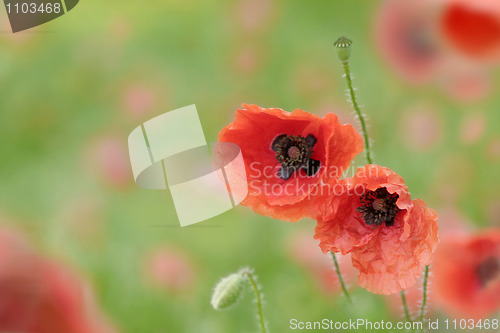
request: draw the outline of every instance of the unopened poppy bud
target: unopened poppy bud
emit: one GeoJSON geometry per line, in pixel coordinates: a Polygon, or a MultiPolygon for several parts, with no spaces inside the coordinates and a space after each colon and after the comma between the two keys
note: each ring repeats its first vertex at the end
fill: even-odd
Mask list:
{"type": "Polygon", "coordinates": [[[342,62],[346,62],[349,60],[351,53],[351,49],[352,41],[349,39],[345,37],[340,37],[334,44],[335,49],[336,47],[338,57],[342,62]]]}
{"type": "Polygon", "coordinates": [[[216,310],[221,310],[226,309],[237,303],[241,298],[243,294],[244,288],[246,282],[246,278],[240,273],[234,273],[222,279],[216,286],[213,293],[211,301],[212,306],[216,310]]]}

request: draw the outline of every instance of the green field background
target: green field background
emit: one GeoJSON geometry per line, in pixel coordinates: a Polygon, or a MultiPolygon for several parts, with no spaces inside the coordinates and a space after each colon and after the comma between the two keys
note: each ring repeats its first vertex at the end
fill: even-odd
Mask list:
{"type": "MultiPolygon", "coordinates": [[[[96,169],[92,147],[100,138],[111,136],[126,149],[128,134],[143,121],[180,107],[196,103],[207,141],[215,141],[219,130],[228,124],[242,102],[291,110],[298,108],[314,113],[339,112],[344,120],[354,119],[346,98],[342,70],[331,44],[342,34],[354,40],[351,65],[363,110],[368,116],[376,163],[390,167],[404,177],[415,198],[422,198],[439,212],[452,209],[475,229],[500,224],[499,157],[491,152],[500,136],[500,97],[498,69],[493,68],[493,88],[488,97],[473,103],[458,102],[435,85],[413,86],[403,81],[379,55],[374,38],[374,16],[380,2],[365,0],[333,1],[273,1],[256,28],[248,28],[240,1],[207,0],[119,1],[84,0],[68,14],[41,27],[15,36],[9,33],[4,10],[0,10],[2,33],[0,37],[0,213],[7,224],[23,231],[40,252],[73,265],[92,285],[100,306],[122,332],[134,333],[257,332],[251,293],[247,293],[239,306],[224,312],[217,312],[210,307],[211,291],[219,278],[247,265],[255,269],[265,295],[265,312],[271,332],[290,332],[289,319],[307,320],[365,318],[372,320],[399,320],[403,316],[390,310],[386,297],[373,295],[349,282],[356,301],[352,307],[340,296],[324,293],[308,272],[294,260],[289,241],[298,232],[313,234],[315,224],[311,219],[292,224],[256,215],[249,208],[239,207],[200,224],[185,228],[176,227],[177,219],[169,191],[144,190],[135,186],[132,175],[119,185],[110,183],[96,169]],[[194,271],[192,286],[182,291],[165,290],[151,284],[145,276],[143,267],[152,250],[169,245],[186,253],[194,271]],[[422,107],[431,110],[435,135],[430,146],[420,149],[407,129],[407,120],[422,107]],[[147,112],[132,117],[126,110],[126,95],[131,87],[141,87],[155,97],[147,112]],[[468,119],[479,113],[486,118],[486,127],[472,144],[461,139],[468,119]]],[[[362,155],[353,164],[363,165],[362,155]]]]}

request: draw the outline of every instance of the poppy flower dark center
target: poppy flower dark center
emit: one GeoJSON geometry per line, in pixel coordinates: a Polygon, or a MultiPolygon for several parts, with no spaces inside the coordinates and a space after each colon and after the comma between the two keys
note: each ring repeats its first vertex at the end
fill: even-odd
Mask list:
{"type": "Polygon", "coordinates": [[[388,226],[392,226],[396,217],[400,210],[396,204],[399,195],[395,193],[389,193],[385,187],[372,191],[368,191],[361,196],[360,200],[361,206],[356,209],[361,215],[367,225],[372,225],[376,227],[384,223],[388,226]]]}
{"type": "Polygon", "coordinates": [[[492,281],[500,277],[500,258],[490,257],[481,263],[478,268],[477,272],[482,286],[488,285],[488,282],[492,281]]]}
{"type": "Polygon", "coordinates": [[[284,180],[289,179],[293,174],[293,173],[303,168],[309,178],[318,172],[320,165],[320,161],[311,159],[313,153],[312,149],[318,140],[311,134],[304,137],[300,135],[295,136],[291,135],[281,134],[273,141],[271,147],[274,152],[275,150],[277,161],[282,165],[277,175],[284,180]]]}
{"type": "Polygon", "coordinates": [[[298,160],[301,155],[301,152],[299,148],[295,146],[293,146],[289,148],[287,153],[289,158],[292,160],[298,160]]]}
{"type": "Polygon", "coordinates": [[[413,22],[413,26],[406,32],[405,40],[403,42],[408,49],[417,57],[421,59],[427,59],[435,56],[435,49],[431,43],[430,39],[423,33],[424,29],[425,22],[413,22]]]}

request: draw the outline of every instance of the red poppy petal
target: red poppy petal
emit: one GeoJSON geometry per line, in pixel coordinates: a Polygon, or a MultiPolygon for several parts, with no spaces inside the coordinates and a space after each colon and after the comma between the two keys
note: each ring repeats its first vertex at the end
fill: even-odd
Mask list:
{"type": "Polygon", "coordinates": [[[343,171],[348,167],[356,155],[363,151],[364,146],[364,142],[361,136],[357,132],[353,126],[349,124],[341,125],[337,116],[329,112],[325,117],[325,121],[333,128],[333,133],[328,144],[327,157],[327,163],[328,167],[326,171],[325,179],[325,183],[332,179],[336,179],[342,176],[343,171]]]}
{"type": "Polygon", "coordinates": [[[314,238],[320,240],[320,247],[325,254],[330,251],[345,254],[350,252],[356,247],[366,245],[371,239],[377,235],[378,229],[368,225],[360,218],[360,214],[356,210],[360,204],[359,202],[360,198],[346,192],[338,196],[333,196],[330,200],[323,204],[323,214],[317,217],[317,224],[314,238]]]}
{"type": "Polygon", "coordinates": [[[325,177],[336,178],[335,174],[340,175],[349,164],[354,156],[363,150],[363,142],[361,137],[351,125],[341,125],[336,115],[330,114],[323,118],[301,110],[296,110],[290,113],[279,109],[267,109],[252,105],[243,104],[243,108],[236,111],[234,122],[221,130],[218,137],[219,141],[236,143],[241,148],[246,170],[249,189],[248,196],[241,204],[252,207],[258,213],[287,221],[296,221],[302,217],[316,215],[311,213],[314,209],[312,199],[313,193],[325,177]],[[285,180],[279,177],[278,172],[281,167],[271,146],[276,137],[284,134],[289,135],[306,137],[312,134],[316,140],[312,150],[311,159],[317,161],[320,166],[319,171],[312,176],[307,176],[306,172],[301,169],[293,173],[289,179],[285,180]]]}
{"type": "Polygon", "coordinates": [[[415,283],[423,271],[424,267],[429,264],[438,242],[438,236],[437,215],[435,211],[427,207],[423,201],[417,199],[413,201],[413,205],[401,220],[391,227],[382,226],[377,236],[372,239],[367,245],[352,252],[353,265],[359,270],[358,284],[372,293],[381,294],[392,294],[408,288],[415,283]],[[411,226],[411,235],[402,242],[400,238],[404,228],[404,222],[411,226]]]}
{"type": "Polygon", "coordinates": [[[359,168],[354,177],[347,179],[349,185],[351,189],[355,189],[358,186],[363,186],[367,190],[373,191],[379,188],[385,187],[389,193],[396,193],[400,196],[397,201],[397,206],[401,209],[407,209],[411,204],[411,196],[405,183],[403,178],[390,169],[376,165],[367,165],[363,168],[359,168]]]}

